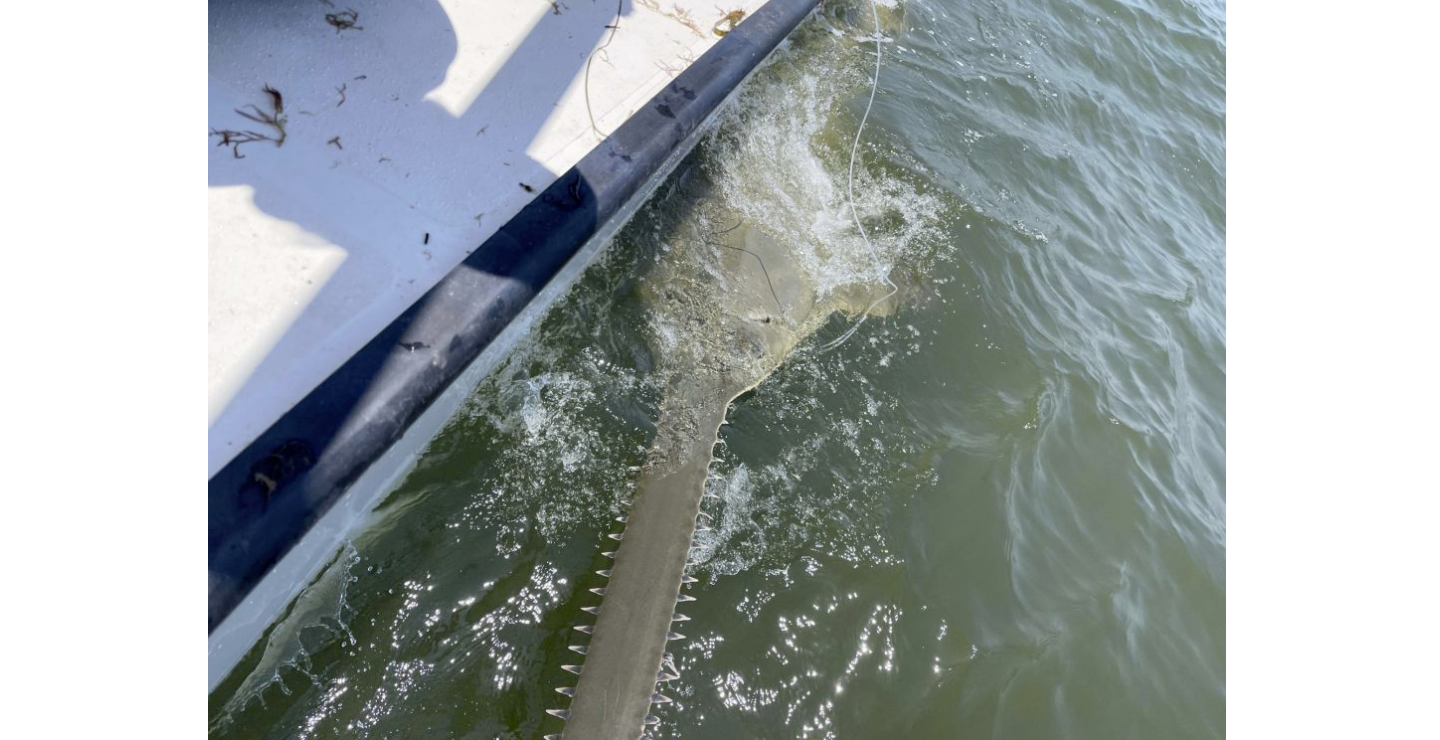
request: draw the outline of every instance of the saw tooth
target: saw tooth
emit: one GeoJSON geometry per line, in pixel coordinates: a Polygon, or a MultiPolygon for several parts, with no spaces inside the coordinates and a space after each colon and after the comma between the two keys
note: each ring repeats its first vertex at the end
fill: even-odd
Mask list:
{"type": "Polygon", "coordinates": [[[561,669],[576,675],[580,674],[584,666],[574,665],[562,665],[561,669]]]}
{"type": "Polygon", "coordinates": [[[679,674],[671,673],[666,673],[662,671],[659,675],[657,682],[663,682],[676,680],[680,678],[679,674]]]}
{"type": "Polygon", "coordinates": [[[600,570],[596,570],[595,573],[601,576],[606,578],[610,578],[613,571],[609,569],[604,569],[600,570]]]}
{"type": "Polygon", "coordinates": [[[674,657],[672,653],[666,652],[662,654],[662,661],[672,663],[672,665],[674,661],[674,657]]]}
{"type": "Polygon", "coordinates": [[[579,654],[584,655],[588,653],[588,647],[580,645],[570,645],[569,648],[570,650],[579,654]]]}
{"type": "Polygon", "coordinates": [[[615,555],[615,551],[601,551],[601,555],[614,560],[615,555]]]}
{"type": "Polygon", "coordinates": [[[689,616],[679,613],[674,613],[672,616],[672,622],[681,622],[688,621],[691,619],[689,616]]]}
{"type": "Polygon", "coordinates": [[[671,703],[673,699],[657,692],[652,694],[652,704],[666,704],[671,703]]]}
{"type": "Polygon", "coordinates": [[[582,606],[581,610],[594,615],[599,615],[600,611],[599,607],[591,606],[583,607],[582,606]]]}
{"type": "Polygon", "coordinates": [[[613,540],[618,541],[623,540],[623,533],[611,533],[606,536],[613,540]]]}
{"type": "Polygon", "coordinates": [[[680,594],[676,601],[682,603],[687,602],[692,602],[697,601],[695,597],[684,594],[680,594]]]}
{"type": "Polygon", "coordinates": [[[698,582],[699,579],[695,578],[692,576],[687,575],[683,576],[681,580],[682,584],[690,584],[698,582]]]}
{"type": "Polygon", "coordinates": [[[558,687],[553,689],[558,693],[568,697],[574,697],[575,693],[575,688],[571,687],[558,687]]]}
{"type": "Polygon", "coordinates": [[[700,511],[698,514],[698,517],[703,517],[708,521],[712,520],[712,516],[704,511],[700,511]]]}
{"type": "Polygon", "coordinates": [[[653,726],[658,725],[660,721],[658,717],[654,715],[648,715],[645,719],[645,725],[649,726],[653,726]]]}
{"type": "Polygon", "coordinates": [[[579,625],[572,628],[576,631],[589,635],[593,634],[594,628],[590,625],[579,625]]]}
{"type": "Polygon", "coordinates": [[[589,591],[595,594],[603,597],[606,593],[606,589],[602,587],[598,587],[589,589],[589,591]]]}
{"type": "Polygon", "coordinates": [[[561,719],[564,720],[568,720],[569,715],[569,711],[564,709],[546,709],[546,713],[561,719]]]}
{"type": "Polygon", "coordinates": [[[628,516],[617,516],[614,520],[620,523],[628,523],[628,516]]]}
{"type": "Polygon", "coordinates": [[[667,640],[681,640],[686,639],[684,635],[674,631],[670,631],[667,635],[667,640]]]}
{"type": "Polygon", "coordinates": [[[543,740],[561,740],[561,734],[551,734],[543,736],[543,740]]]}

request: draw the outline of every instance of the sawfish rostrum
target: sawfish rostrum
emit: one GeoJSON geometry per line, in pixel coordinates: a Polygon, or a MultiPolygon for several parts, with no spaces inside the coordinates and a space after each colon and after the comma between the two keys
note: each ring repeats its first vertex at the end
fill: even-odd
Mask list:
{"type": "MultiPolygon", "coordinates": [[[[677,603],[695,600],[682,593],[682,586],[695,580],[685,574],[694,537],[705,517],[700,508],[718,431],[730,402],[768,377],[794,348],[821,327],[833,312],[859,313],[885,293],[859,288],[821,294],[794,251],[757,228],[740,224],[726,231],[700,231],[659,258],[641,290],[651,312],[650,341],[665,388],[649,460],[642,470],[623,532],[609,536],[618,541],[612,568],[599,572],[609,579],[603,588],[593,589],[601,598],[594,624],[576,626],[577,633],[590,636],[587,644],[571,646],[584,660],[565,668],[579,677],[575,686],[558,689],[572,698],[568,708],[550,711],[566,721],[563,737],[569,740],[634,740],[659,719],[650,714],[652,704],[669,703],[662,687],[679,676],[666,650],[667,642],[680,639],[686,615],[676,612],[677,603]]],[[[892,307],[884,302],[870,311],[881,314],[892,307]]]]}

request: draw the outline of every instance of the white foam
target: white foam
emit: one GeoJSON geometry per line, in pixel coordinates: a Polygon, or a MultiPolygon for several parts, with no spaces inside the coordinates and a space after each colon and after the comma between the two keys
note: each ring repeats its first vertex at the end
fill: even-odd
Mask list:
{"type": "Polygon", "coordinates": [[[877,145],[862,141],[855,173],[855,209],[872,234],[876,253],[874,257],[850,215],[844,182],[851,135],[858,120],[841,113],[843,105],[869,86],[869,77],[859,73],[872,58],[857,41],[826,36],[819,52],[805,51],[803,60],[789,59],[776,64],[775,72],[753,83],[728,111],[717,133],[705,146],[706,161],[727,206],[794,248],[821,295],[850,286],[883,284],[886,275],[900,263],[924,257],[943,237],[944,205],[936,198],[889,174],[872,175],[865,165],[877,145]]]}

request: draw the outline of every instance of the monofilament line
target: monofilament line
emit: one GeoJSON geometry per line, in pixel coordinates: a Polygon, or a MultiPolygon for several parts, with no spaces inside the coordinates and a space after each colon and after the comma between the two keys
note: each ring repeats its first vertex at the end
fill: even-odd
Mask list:
{"type": "Polygon", "coordinates": [[[823,351],[837,347],[853,335],[865,321],[876,306],[894,296],[898,291],[898,287],[890,278],[858,215],[853,190],[855,164],[862,133],[872,108],[878,86],[881,60],[881,33],[878,20],[878,8],[875,0],[871,0],[876,48],[876,62],[870,97],[855,136],[849,163],[847,189],[852,216],[877,268],[885,282],[891,287],[889,292],[869,305],[855,324],[838,338],[819,348],[823,351]]]}
{"type": "MultiPolygon", "coordinates": [[[[605,50],[613,41],[619,28],[619,22],[623,9],[623,0],[617,0],[617,9],[614,23],[607,26],[612,31],[608,39],[600,46],[591,52],[586,62],[584,78],[584,88],[587,111],[592,129],[597,136],[603,140],[606,136],[598,127],[595,120],[590,100],[589,80],[591,67],[595,55],[605,50]]],[[[606,58],[608,64],[608,54],[606,58]]]]}
{"type": "MultiPolygon", "coordinates": [[[[754,256],[759,264],[773,298],[775,299],[777,306],[782,313],[784,312],[784,307],[779,298],[764,262],[763,258],[758,254],[746,248],[727,244],[722,241],[717,243],[721,246],[743,252],[754,256]]],[[[744,223],[742,218],[734,226],[719,232],[715,232],[717,236],[729,233],[740,227],[744,223]]]]}

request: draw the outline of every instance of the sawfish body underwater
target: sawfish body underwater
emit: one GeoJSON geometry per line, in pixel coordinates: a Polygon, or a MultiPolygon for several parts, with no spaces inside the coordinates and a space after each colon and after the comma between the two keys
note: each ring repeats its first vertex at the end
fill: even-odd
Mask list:
{"type": "Polygon", "coordinates": [[[584,656],[583,663],[564,667],[579,676],[576,686],[557,689],[572,699],[569,708],[549,711],[567,721],[563,735],[567,740],[634,740],[658,720],[649,714],[652,703],[669,703],[660,687],[679,677],[665,644],[681,638],[687,616],[676,611],[677,604],[695,600],[682,592],[682,586],[695,580],[685,573],[693,540],[709,518],[700,509],[719,428],[732,401],[767,378],[797,346],[817,331],[835,313],[879,315],[893,310],[893,294],[863,286],[821,294],[794,251],[757,228],[743,225],[695,239],[658,262],[642,293],[651,311],[651,342],[665,386],[649,460],[642,470],[623,533],[609,535],[616,543],[613,568],[598,572],[609,581],[593,591],[602,597],[601,605],[584,609],[598,616],[594,625],[577,626],[575,631],[590,635],[589,643],[570,647],[584,656]]]}
{"type": "MultiPolygon", "coordinates": [[[[812,237],[794,245],[756,225],[703,208],[692,213],[696,225],[690,237],[673,239],[654,264],[640,290],[649,315],[649,342],[664,389],[649,457],[640,474],[622,532],[608,535],[615,543],[612,568],[597,572],[608,580],[603,587],[591,589],[602,601],[582,609],[596,616],[595,624],[573,627],[589,639],[570,646],[584,661],[563,668],[578,676],[575,686],[556,689],[571,699],[568,708],[547,710],[567,722],[562,735],[548,735],[545,740],[635,740],[659,720],[650,713],[652,705],[669,703],[662,686],[680,677],[666,643],[682,639],[688,617],[675,608],[693,600],[682,588],[696,580],[686,573],[695,535],[708,528],[701,507],[718,432],[730,403],[771,375],[791,353],[838,313],[860,319],[894,313],[898,291],[860,223],[854,200],[854,157],[865,125],[862,117],[851,154],[848,207],[878,275],[846,258],[850,282],[838,281],[824,263],[837,256],[812,237]],[[814,270],[829,272],[822,286],[814,270]],[[725,230],[713,230],[716,224],[737,224],[725,230]]],[[[879,33],[892,38],[904,34],[903,9],[881,10],[871,3],[875,37],[843,38],[834,48],[836,55],[871,43],[879,54],[879,33]]],[[[785,196],[783,202],[802,211],[836,205],[832,190],[824,187],[805,198],[785,196]]],[[[776,153],[752,141],[741,160],[761,169],[777,167],[776,153]]],[[[783,146],[808,147],[803,115],[779,128],[802,126],[783,146]]],[[[803,167],[765,179],[771,189],[805,171],[803,167]]],[[[777,101],[794,99],[794,93],[776,86],[777,101]]],[[[816,27],[814,37],[829,40],[833,33],[816,27]]],[[[850,83],[830,79],[836,94],[850,83]]],[[[877,57],[871,95],[880,75],[877,57]]],[[[810,82],[801,89],[826,87],[810,82]]]]}

